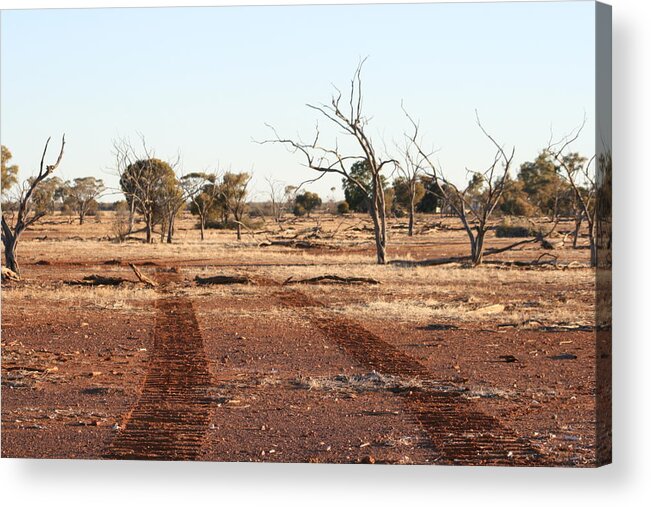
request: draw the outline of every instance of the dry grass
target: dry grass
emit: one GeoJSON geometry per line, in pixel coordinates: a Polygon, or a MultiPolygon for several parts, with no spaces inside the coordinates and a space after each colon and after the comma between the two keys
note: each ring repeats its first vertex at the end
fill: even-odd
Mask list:
{"type": "Polygon", "coordinates": [[[343,374],[332,377],[298,377],[292,382],[295,387],[311,390],[350,392],[360,393],[365,392],[371,392],[388,390],[394,392],[418,390],[423,388],[423,381],[415,379],[403,379],[399,377],[391,375],[386,375],[372,371],[374,372],[363,374],[345,375],[343,374]]]}
{"type": "MultiPolygon", "coordinates": [[[[179,222],[175,244],[156,243],[148,245],[136,242],[116,243],[106,240],[111,230],[111,213],[105,213],[102,224],[92,222],[79,226],[59,217],[47,217],[25,236],[20,255],[27,281],[53,281],[50,285],[25,284],[3,292],[3,303],[66,301],[73,305],[112,309],[131,309],[157,296],[154,291],[137,287],[66,287],[55,283],[63,279],[79,278],[92,273],[127,277],[131,275],[126,263],[151,261],[162,266],[176,265],[182,268],[181,274],[188,282],[198,275],[239,274],[281,283],[289,278],[309,278],[327,274],[373,278],[382,282],[377,286],[310,285],[299,289],[325,304],[334,311],[353,318],[374,319],[426,324],[432,321],[514,323],[536,319],[546,324],[573,323],[592,323],[594,312],[594,269],[548,270],[502,269],[488,265],[470,270],[457,265],[401,267],[397,265],[377,266],[371,250],[360,250],[371,238],[372,232],[352,230],[370,226],[367,216],[342,217],[320,216],[321,240],[344,248],[333,252],[303,250],[281,247],[259,248],[258,243],[275,234],[287,237],[312,230],[317,219],[288,220],[283,231],[263,231],[253,237],[247,233],[240,242],[236,241],[234,231],[208,230],[205,241],[200,241],[194,218],[186,214],[179,222]],[[31,270],[30,263],[45,259],[53,265],[31,270]],[[486,307],[500,304],[504,309],[485,312],[486,307]],[[122,265],[112,266],[103,264],[112,259],[120,260],[122,265]],[[326,239],[336,231],[335,239],[326,239]]],[[[464,251],[467,247],[463,231],[438,229],[410,238],[397,226],[405,221],[392,220],[391,245],[401,247],[400,259],[408,259],[416,247],[429,258],[447,256],[452,251],[464,251]]],[[[177,289],[179,293],[200,299],[214,297],[237,302],[269,297],[269,288],[262,286],[217,287],[201,288],[191,286],[177,289]]],[[[220,308],[219,311],[252,315],[274,315],[284,309],[253,308],[249,311],[241,308],[220,308]]],[[[567,260],[587,257],[587,251],[565,249],[555,251],[567,260]]],[[[418,217],[417,231],[429,223],[441,221],[440,217],[418,217]]],[[[509,252],[508,258],[538,256],[539,251],[509,252]]],[[[447,227],[457,227],[456,219],[443,219],[447,227]]]]}
{"type": "Polygon", "coordinates": [[[101,286],[96,287],[72,286],[58,284],[40,285],[19,285],[2,291],[2,305],[22,305],[35,304],[48,305],[54,303],[65,303],[71,307],[97,309],[104,309],[114,311],[132,311],[143,307],[143,303],[158,298],[157,293],[153,290],[134,285],[130,286],[107,287],[101,286]]]}

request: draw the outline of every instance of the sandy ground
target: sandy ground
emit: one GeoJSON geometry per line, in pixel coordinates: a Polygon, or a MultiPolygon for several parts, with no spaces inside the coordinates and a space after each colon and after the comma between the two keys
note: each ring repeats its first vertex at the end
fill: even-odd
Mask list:
{"type": "MultiPolygon", "coordinates": [[[[595,466],[595,287],[584,239],[577,250],[557,235],[553,262],[528,266],[515,266],[512,261],[534,261],[544,253],[536,244],[487,258],[488,264],[473,269],[460,264],[423,267],[414,262],[375,266],[369,222],[362,215],[343,218],[323,216],[286,223],[282,232],[270,224],[236,242],[233,231],[209,231],[205,241],[200,241],[191,216],[180,221],[174,244],[112,243],[110,213],[100,223],[68,224],[62,217],[48,217],[25,235],[19,248],[24,281],[2,285],[2,457],[19,457],[430,464],[474,464],[560,466],[595,466]],[[129,282],[113,288],[66,284],[94,273],[137,281],[127,263],[133,262],[159,283],[155,289],[129,282]],[[285,284],[286,280],[328,275],[374,278],[380,284],[285,284]],[[276,238],[308,238],[319,225],[314,249],[260,245],[276,238]],[[195,276],[246,275],[252,283],[232,285],[197,285],[195,276]]],[[[416,237],[407,237],[403,219],[391,221],[389,260],[414,261],[466,254],[467,239],[455,220],[419,216],[416,237]]],[[[513,240],[490,237],[489,246],[504,246],[513,240]]]]}

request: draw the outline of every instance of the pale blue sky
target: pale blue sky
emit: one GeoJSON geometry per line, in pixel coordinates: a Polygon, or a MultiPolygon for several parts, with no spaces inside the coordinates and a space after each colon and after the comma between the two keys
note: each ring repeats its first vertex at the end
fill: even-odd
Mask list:
{"type": "MultiPolygon", "coordinates": [[[[117,186],[117,178],[111,175],[113,138],[143,133],[161,158],[182,154],[182,173],[216,167],[254,171],[254,189],[264,193],[266,175],[293,185],[314,175],[301,166],[302,159],[279,146],[259,146],[250,140],[270,137],[264,123],[272,123],[282,135],[310,137],[318,116],[304,104],[329,101],[332,82],[345,90],[360,57],[369,56],[363,72],[366,112],[373,117],[369,129],[379,150],[385,144],[390,150],[408,126],[399,107],[402,99],[413,116],[420,119],[428,144],[440,149],[437,156],[448,174],[463,180],[465,167],[485,167],[490,161],[494,151],[475,125],[474,110],[478,109],[485,127],[507,146],[516,145],[516,163],[532,159],[548,139],[551,125],[559,135],[573,129],[587,114],[588,124],[576,148],[587,155],[594,151],[594,3],[590,2],[250,7],[2,11],[1,25],[1,85],[0,140],[10,148],[24,178],[36,169],[43,143],[50,134],[57,142],[64,131],[69,142],[59,176],[67,179],[87,175],[102,176],[109,186],[117,186]]],[[[310,186],[327,198],[333,185],[340,189],[340,178],[333,176],[310,186]]],[[[320,130],[334,132],[324,121],[320,121],[320,130]]]]}

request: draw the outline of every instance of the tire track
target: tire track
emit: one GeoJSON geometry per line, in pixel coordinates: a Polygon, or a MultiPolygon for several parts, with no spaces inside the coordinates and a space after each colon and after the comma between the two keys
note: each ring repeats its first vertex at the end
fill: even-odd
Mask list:
{"type": "MultiPolygon", "coordinates": [[[[518,436],[493,417],[482,413],[471,400],[465,399],[459,391],[453,389],[436,391],[427,390],[396,394],[402,397],[407,407],[429,436],[439,464],[521,466],[549,466],[553,464],[526,440],[518,436]]],[[[304,312],[305,316],[329,339],[337,344],[351,357],[360,364],[380,373],[432,382],[440,382],[421,363],[357,324],[341,317],[316,315],[312,312],[304,312]]],[[[275,294],[284,306],[299,309],[312,307],[326,307],[306,294],[292,289],[275,294]]]]}
{"type": "Polygon", "coordinates": [[[157,460],[193,460],[198,458],[209,422],[208,389],[210,385],[210,376],[201,334],[191,301],[188,297],[166,296],[156,301],[157,314],[154,331],[154,345],[142,392],[124,427],[112,442],[104,458],[109,459],[157,460]]]}

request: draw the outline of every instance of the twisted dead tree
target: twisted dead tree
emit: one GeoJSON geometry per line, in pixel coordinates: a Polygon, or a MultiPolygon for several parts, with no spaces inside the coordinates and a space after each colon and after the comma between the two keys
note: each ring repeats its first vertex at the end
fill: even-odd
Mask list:
{"type": "Polygon", "coordinates": [[[559,168],[559,173],[569,184],[573,193],[577,216],[576,220],[578,224],[575,229],[575,243],[579,232],[581,220],[585,220],[587,225],[590,251],[590,265],[595,268],[597,260],[597,253],[595,224],[596,220],[596,208],[595,204],[596,190],[594,170],[590,169],[595,158],[593,155],[589,160],[569,151],[570,147],[579,137],[586,123],[585,117],[582,124],[571,133],[556,141],[550,140],[546,149],[559,168]]]}
{"type": "MultiPolygon", "coordinates": [[[[461,221],[470,243],[470,260],[473,266],[481,265],[485,252],[485,237],[489,227],[489,220],[501,199],[515,153],[515,146],[507,152],[483,126],[476,111],[476,122],[481,131],[494,147],[496,152],[490,165],[483,171],[467,170],[469,181],[464,187],[459,187],[447,178],[440,167],[433,161],[431,152],[423,151],[419,128],[419,124],[405,111],[406,115],[412,126],[412,132],[406,135],[410,144],[419,157],[416,163],[425,166],[429,171],[428,175],[435,181],[437,196],[442,198],[461,221]]],[[[536,238],[530,240],[520,241],[505,248],[490,250],[491,254],[502,252],[528,242],[534,242],[536,238]]]]}
{"type": "Polygon", "coordinates": [[[369,213],[372,218],[377,260],[377,264],[386,264],[387,233],[385,197],[382,174],[383,169],[390,164],[398,165],[394,159],[382,160],[376,151],[372,142],[366,131],[370,119],[363,112],[363,99],[361,71],[365,60],[362,60],[355,71],[350,84],[350,92],[346,101],[343,97],[341,91],[335,88],[336,94],[332,96],[330,104],[306,105],[326,118],[331,125],[339,128],[354,140],[358,150],[358,154],[344,155],[335,141],[333,148],[321,145],[318,124],[312,142],[283,138],[269,125],[274,134],[275,138],[260,143],[277,143],[285,145],[293,152],[302,154],[306,167],[320,173],[319,177],[304,183],[313,182],[330,173],[338,174],[361,190],[367,199],[369,213]],[[350,167],[355,162],[367,163],[371,177],[368,183],[360,180],[351,174],[350,167]]]}
{"type": "Polygon", "coordinates": [[[552,234],[558,223],[558,219],[546,233],[539,232],[535,237],[518,241],[502,247],[485,249],[486,234],[490,228],[489,220],[502,199],[515,152],[515,146],[509,151],[505,150],[483,126],[476,111],[476,123],[484,135],[494,147],[496,151],[491,164],[483,171],[466,170],[469,177],[468,183],[463,187],[459,187],[447,178],[440,167],[433,161],[432,152],[424,151],[418,123],[405,111],[413,129],[411,133],[405,135],[419,157],[416,163],[426,168],[427,174],[434,182],[435,190],[429,190],[444,202],[460,220],[468,237],[470,245],[470,255],[466,257],[458,257],[423,262],[430,265],[469,260],[473,266],[481,265],[485,256],[499,254],[523,245],[538,242],[546,244],[545,238],[552,234]]]}
{"type": "Polygon", "coordinates": [[[38,175],[23,183],[17,198],[17,217],[11,226],[4,213],[2,215],[2,230],[1,237],[5,252],[5,267],[20,276],[20,270],[17,258],[17,248],[20,237],[25,230],[44,216],[48,211],[35,209],[33,197],[36,190],[58,167],[63,157],[65,144],[65,133],[62,137],[60,152],[54,164],[45,165],[45,159],[51,138],[47,139],[41,158],[38,175]]]}

